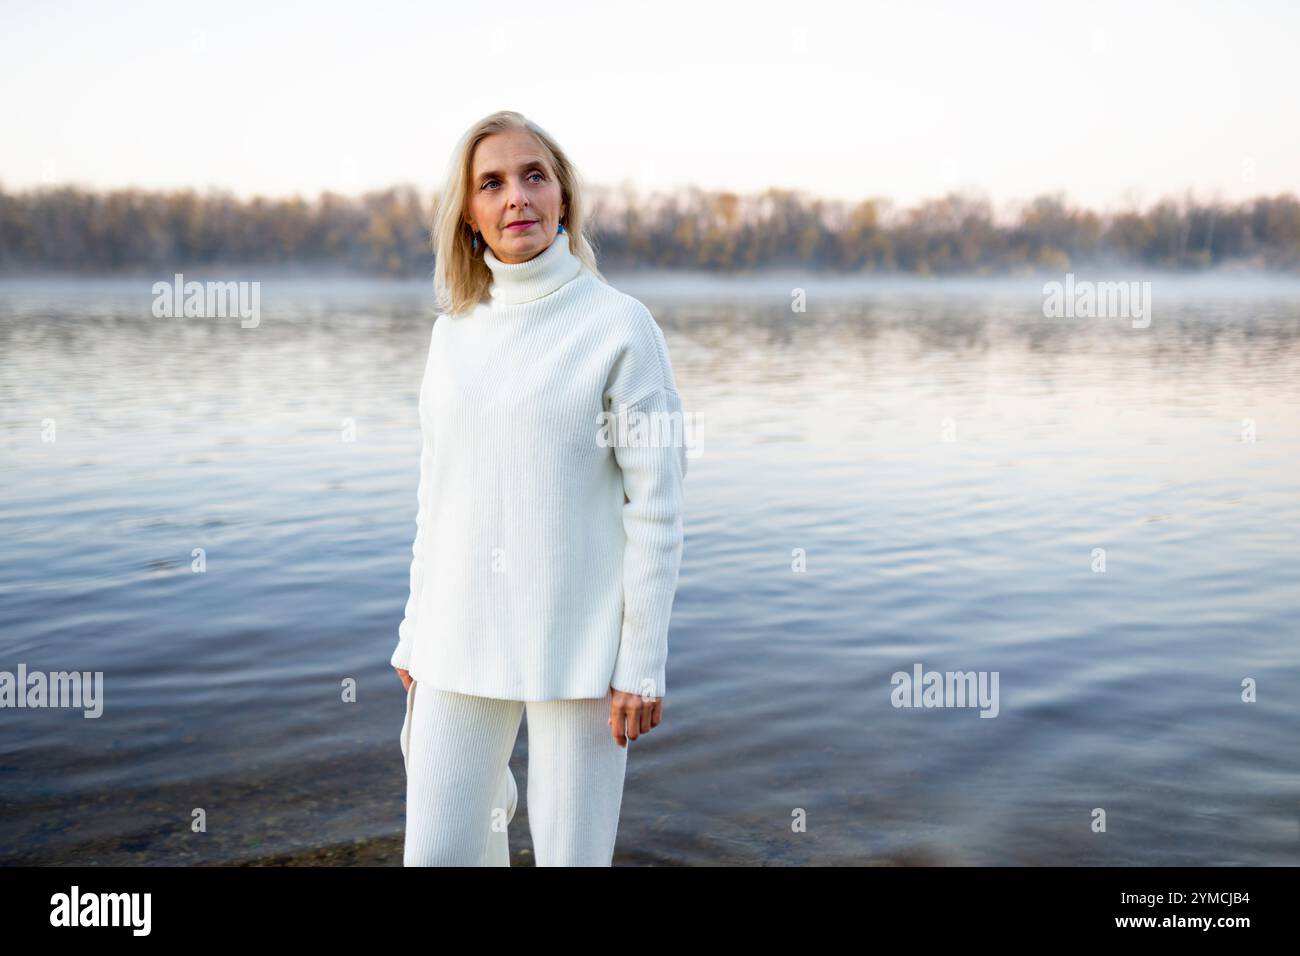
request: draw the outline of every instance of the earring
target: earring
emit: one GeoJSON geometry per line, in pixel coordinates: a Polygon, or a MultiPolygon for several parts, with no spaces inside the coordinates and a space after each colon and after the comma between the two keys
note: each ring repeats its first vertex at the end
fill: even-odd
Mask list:
{"type": "Polygon", "coordinates": [[[476,253],[479,247],[478,235],[476,231],[473,235],[473,244],[472,248],[476,253]]]}
{"type": "Polygon", "coordinates": [[[562,235],[565,231],[562,221],[558,223],[558,227],[557,232],[562,235]]]}

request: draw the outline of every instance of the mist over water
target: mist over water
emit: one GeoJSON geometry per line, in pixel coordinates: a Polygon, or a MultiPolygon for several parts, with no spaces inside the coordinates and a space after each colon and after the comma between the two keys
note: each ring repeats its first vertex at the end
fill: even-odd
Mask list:
{"type": "MultiPolygon", "coordinates": [[[[1300,644],[1296,639],[1300,567],[1300,282],[1278,278],[1171,278],[1121,271],[1093,279],[1152,280],[1152,320],[1045,318],[1042,278],[838,281],[792,274],[730,280],[645,274],[610,277],[649,306],[664,329],[686,411],[698,414],[698,451],[686,478],[686,544],[673,618],[664,724],[631,748],[615,863],[1300,864],[1300,644]],[[924,670],[998,672],[998,717],[967,708],[895,708],[891,674],[924,670]],[[806,290],[807,312],[790,311],[794,287],[806,290]],[[1107,832],[1091,832],[1094,807],[1106,810],[1107,832]],[[1258,701],[1241,701],[1244,679],[1256,681],[1258,701]]],[[[105,672],[104,716],[43,707],[0,712],[0,863],[239,862],[366,841],[390,841],[399,865],[405,783],[398,739],[405,702],[389,660],[406,596],[419,454],[416,402],[434,308],[427,282],[264,281],[260,327],[244,330],[237,319],[154,319],[149,279],[0,282],[0,670],[105,672]],[[193,808],[207,811],[208,832],[189,831],[193,808]],[[357,703],[339,700],[346,679],[358,682],[357,703]],[[193,549],[204,548],[206,571],[192,572],[193,549]]],[[[526,801],[509,831],[515,862],[529,861],[526,801]]],[[[511,763],[526,794],[526,725],[511,763]]]]}

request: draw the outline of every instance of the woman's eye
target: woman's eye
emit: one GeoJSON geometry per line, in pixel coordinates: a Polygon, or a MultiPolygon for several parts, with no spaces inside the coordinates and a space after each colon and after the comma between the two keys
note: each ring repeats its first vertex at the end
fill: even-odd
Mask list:
{"type": "MultiPolygon", "coordinates": [[[[499,180],[491,179],[482,184],[481,189],[486,189],[490,184],[499,182],[497,181],[499,180]]],[[[534,172],[529,174],[529,178],[536,176],[543,180],[546,178],[541,172],[534,172]]]]}

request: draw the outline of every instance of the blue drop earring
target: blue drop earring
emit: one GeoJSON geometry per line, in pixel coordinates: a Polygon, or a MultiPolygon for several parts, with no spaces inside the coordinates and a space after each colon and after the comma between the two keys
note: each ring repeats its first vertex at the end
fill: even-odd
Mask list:
{"type": "Polygon", "coordinates": [[[557,233],[562,235],[565,231],[562,221],[558,225],[557,233]]]}
{"type": "Polygon", "coordinates": [[[477,252],[479,246],[478,235],[476,231],[473,236],[473,251],[477,252]]]}

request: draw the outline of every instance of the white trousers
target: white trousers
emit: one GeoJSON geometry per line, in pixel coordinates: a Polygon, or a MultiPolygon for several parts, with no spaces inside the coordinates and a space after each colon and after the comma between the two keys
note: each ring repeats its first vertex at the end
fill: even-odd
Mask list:
{"type": "Polygon", "coordinates": [[[513,816],[518,792],[508,764],[524,712],[528,722],[528,818],[537,866],[611,866],[623,791],[627,750],[615,743],[608,724],[610,697],[526,702],[467,695],[420,685],[413,680],[407,692],[407,712],[401,735],[407,774],[404,866],[510,866],[506,826],[513,816]]]}

